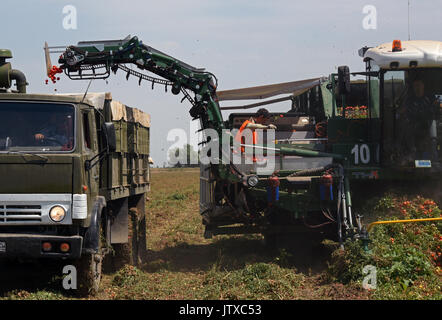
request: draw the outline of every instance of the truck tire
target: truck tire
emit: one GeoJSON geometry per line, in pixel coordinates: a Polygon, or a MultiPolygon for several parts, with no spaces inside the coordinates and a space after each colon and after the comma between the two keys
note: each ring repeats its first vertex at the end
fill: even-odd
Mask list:
{"type": "Polygon", "coordinates": [[[114,252],[112,258],[114,271],[117,271],[124,267],[124,265],[134,265],[134,260],[132,254],[132,244],[130,243],[127,243],[123,244],[114,244],[113,247],[114,252]]]}
{"type": "Polygon", "coordinates": [[[105,237],[104,233],[105,225],[103,226],[102,216],[101,214],[103,208],[98,208],[96,213],[94,222],[95,228],[89,228],[96,230],[93,232],[99,235],[95,240],[96,252],[90,250],[92,249],[85,250],[82,253],[81,258],[76,262],[77,270],[77,289],[80,296],[96,295],[98,293],[102,275],[104,257],[107,250],[102,246],[105,245],[105,237]]]}
{"type": "Polygon", "coordinates": [[[96,295],[98,293],[102,275],[102,269],[103,257],[101,253],[85,253],[80,259],[77,264],[77,289],[80,296],[96,295]]]}

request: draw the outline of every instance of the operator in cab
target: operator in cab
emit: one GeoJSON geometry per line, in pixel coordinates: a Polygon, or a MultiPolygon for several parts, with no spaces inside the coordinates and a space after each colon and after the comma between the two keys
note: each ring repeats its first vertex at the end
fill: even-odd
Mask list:
{"type": "Polygon", "coordinates": [[[48,121],[34,136],[35,141],[42,143],[44,142],[45,145],[62,147],[62,150],[67,150],[72,148],[72,115],[56,114],[51,114],[48,121]]]}
{"type": "Polygon", "coordinates": [[[403,154],[402,161],[407,163],[416,160],[429,160],[434,157],[431,143],[430,130],[433,120],[438,119],[440,114],[440,103],[436,96],[428,93],[426,89],[426,85],[423,79],[416,77],[411,81],[411,89],[403,102],[398,109],[397,118],[398,127],[397,127],[400,138],[400,142],[403,154]]]}

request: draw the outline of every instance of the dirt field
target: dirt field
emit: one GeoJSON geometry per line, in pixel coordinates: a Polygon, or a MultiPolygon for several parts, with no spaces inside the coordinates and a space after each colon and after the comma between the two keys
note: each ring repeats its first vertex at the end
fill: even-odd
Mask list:
{"type": "MultiPolygon", "coordinates": [[[[148,250],[146,262],[138,268],[127,266],[115,273],[104,273],[101,289],[98,295],[86,299],[369,299],[369,293],[358,285],[347,286],[337,283],[328,283],[325,271],[328,252],[318,245],[321,239],[313,235],[309,236],[310,241],[303,235],[300,239],[292,238],[293,248],[274,250],[266,248],[260,235],[244,236],[219,236],[209,240],[203,238],[203,228],[198,211],[199,199],[199,169],[154,169],[152,173],[152,191],[149,195],[148,210],[148,250]]],[[[0,265],[0,295],[5,299],[77,299],[76,295],[62,289],[62,269],[63,263],[45,262],[37,263],[9,263],[0,265]]]]}

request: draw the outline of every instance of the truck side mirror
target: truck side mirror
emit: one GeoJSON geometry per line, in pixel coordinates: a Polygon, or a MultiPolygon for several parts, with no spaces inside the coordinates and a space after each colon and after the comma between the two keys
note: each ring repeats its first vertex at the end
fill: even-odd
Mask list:
{"type": "Polygon", "coordinates": [[[115,130],[114,123],[110,122],[104,122],[102,126],[102,130],[104,133],[107,145],[109,152],[115,152],[116,148],[116,134],[115,130]]]}
{"type": "Polygon", "coordinates": [[[348,66],[342,66],[338,67],[338,90],[339,94],[344,95],[350,93],[350,71],[348,66]]]}

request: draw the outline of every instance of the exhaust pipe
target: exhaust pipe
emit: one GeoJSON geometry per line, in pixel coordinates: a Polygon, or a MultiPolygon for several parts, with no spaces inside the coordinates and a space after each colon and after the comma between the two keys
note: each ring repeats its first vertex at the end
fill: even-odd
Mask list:
{"type": "Polygon", "coordinates": [[[5,61],[12,58],[12,54],[11,50],[7,49],[0,49],[0,86],[9,89],[11,86],[11,81],[15,79],[16,83],[17,89],[19,93],[26,93],[26,87],[28,84],[25,77],[24,73],[18,70],[11,68],[11,63],[5,61]]]}
{"type": "Polygon", "coordinates": [[[19,93],[26,93],[26,87],[28,84],[26,80],[26,75],[25,77],[24,73],[19,70],[15,69],[12,69],[10,72],[10,78],[11,80],[15,80],[16,82],[17,89],[19,93]]]}

